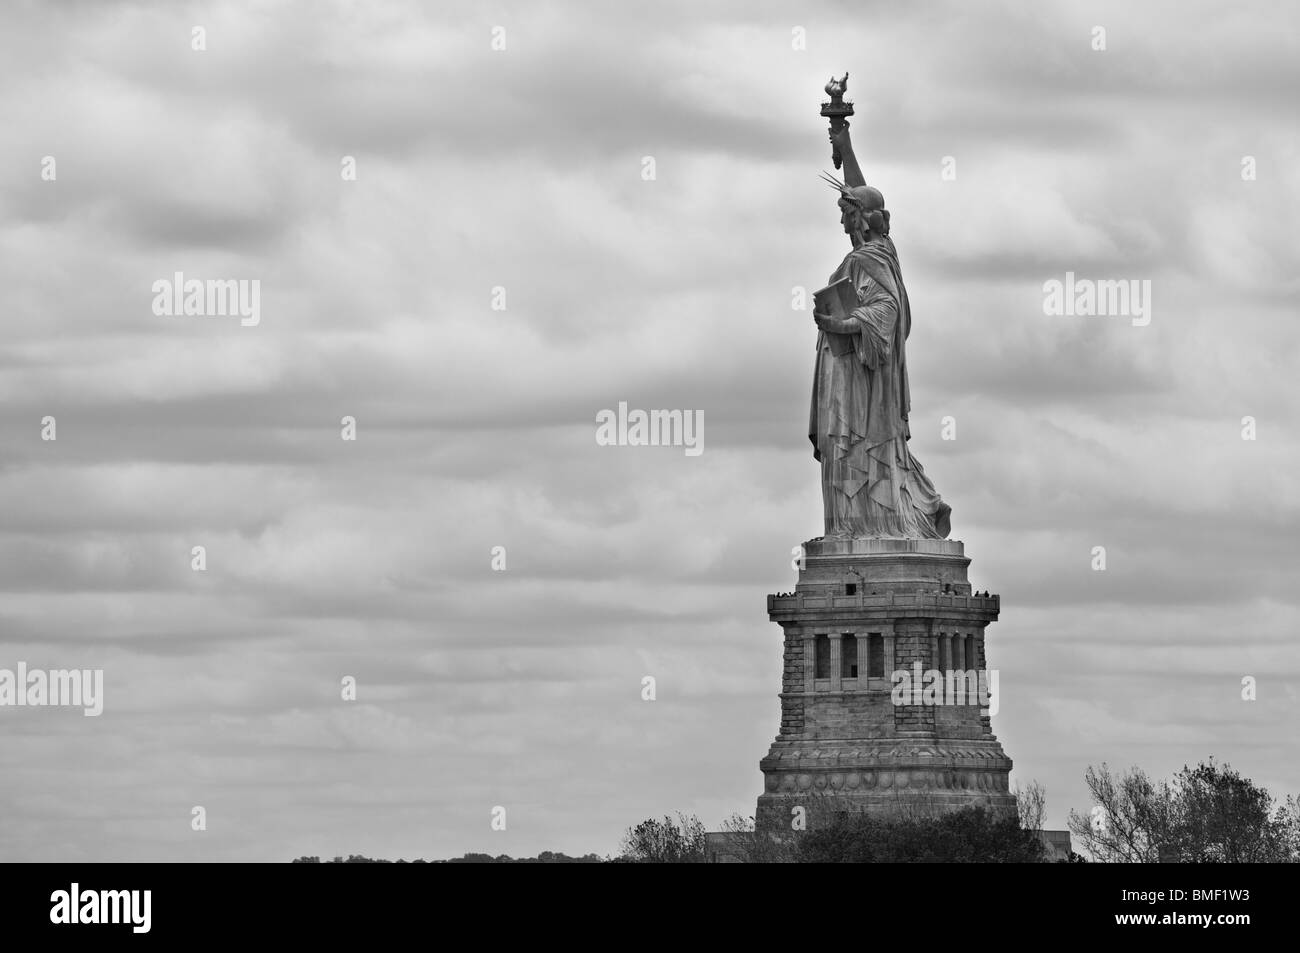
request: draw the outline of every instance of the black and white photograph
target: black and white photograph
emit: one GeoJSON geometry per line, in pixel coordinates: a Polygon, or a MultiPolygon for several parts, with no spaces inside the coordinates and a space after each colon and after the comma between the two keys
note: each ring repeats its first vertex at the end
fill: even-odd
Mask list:
{"type": "MultiPolygon", "coordinates": [[[[872,938],[907,937],[958,877],[1003,883],[1041,933],[1243,938],[1262,928],[1300,849],[1300,140],[1300,7],[1278,0],[605,3],[442,0],[14,0],[0,11],[0,862],[26,894],[0,894],[4,921],[56,943],[210,938],[205,896],[262,883],[325,908],[363,902],[355,890],[521,890],[520,881],[457,864],[566,864],[540,891],[593,890],[590,865],[616,865],[598,884],[629,901],[661,890],[718,891],[707,920],[756,902],[742,865],[848,864],[825,889],[874,898],[872,938]],[[393,864],[357,879],[299,865],[393,864]],[[625,865],[733,865],[656,873],[625,865]],[[1008,865],[967,875],[948,864],[1008,865]]],[[[418,922],[395,911],[372,939],[418,922]]],[[[293,936],[302,925],[278,920],[263,937],[293,936]]]]}

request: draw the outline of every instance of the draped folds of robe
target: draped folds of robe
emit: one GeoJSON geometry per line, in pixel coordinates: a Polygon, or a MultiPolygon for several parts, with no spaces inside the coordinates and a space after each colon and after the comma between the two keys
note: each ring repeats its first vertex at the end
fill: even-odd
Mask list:
{"type": "Polygon", "coordinates": [[[853,312],[855,350],[838,357],[833,354],[823,333],[819,333],[808,435],[821,465],[826,537],[839,538],[946,538],[950,532],[948,508],[909,448],[908,414],[911,406],[904,350],[912,319],[893,241],[887,237],[874,237],[848,254],[829,282],[849,276],[858,292],[859,307],[853,312]]]}

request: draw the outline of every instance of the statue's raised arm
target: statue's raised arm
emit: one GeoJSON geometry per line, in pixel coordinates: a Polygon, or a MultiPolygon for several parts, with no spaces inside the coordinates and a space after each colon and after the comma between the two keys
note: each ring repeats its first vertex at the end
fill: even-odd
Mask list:
{"type": "Polygon", "coordinates": [[[841,155],[845,184],[851,188],[867,184],[858,163],[851,141],[849,128],[847,122],[839,131],[831,133],[831,141],[835,150],[841,155]]]}

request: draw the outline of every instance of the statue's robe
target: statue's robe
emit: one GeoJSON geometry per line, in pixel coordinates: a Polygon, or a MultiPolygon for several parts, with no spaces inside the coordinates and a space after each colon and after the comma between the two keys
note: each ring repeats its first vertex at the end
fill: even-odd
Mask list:
{"type": "Polygon", "coordinates": [[[853,313],[855,349],[839,357],[832,353],[823,331],[818,337],[809,431],[815,458],[821,463],[826,536],[845,538],[947,538],[950,511],[908,447],[910,398],[904,346],[910,331],[910,310],[894,244],[888,237],[874,237],[848,254],[829,282],[848,276],[857,290],[859,306],[853,313]]]}

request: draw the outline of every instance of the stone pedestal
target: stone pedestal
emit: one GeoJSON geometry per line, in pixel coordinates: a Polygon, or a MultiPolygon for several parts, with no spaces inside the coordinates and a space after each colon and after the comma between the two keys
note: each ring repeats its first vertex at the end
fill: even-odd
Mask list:
{"type": "Polygon", "coordinates": [[[760,767],[765,779],[756,814],[758,829],[775,833],[790,831],[793,807],[802,807],[810,829],[828,812],[850,811],[934,813],[976,804],[1014,815],[1016,802],[1009,790],[1010,761],[991,729],[989,717],[978,696],[962,699],[895,693],[895,671],[905,670],[911,678],[935,669],[945,674],[945,688],[959,685],[955,672],[986,673],[985,628],[999,616],[999,597],[972,594],[962,542],[947,540],[867,539],[806,542],[805,557],[795,592],[768,596],[768,614],[785,633],[781,729],[760,767]]]}

